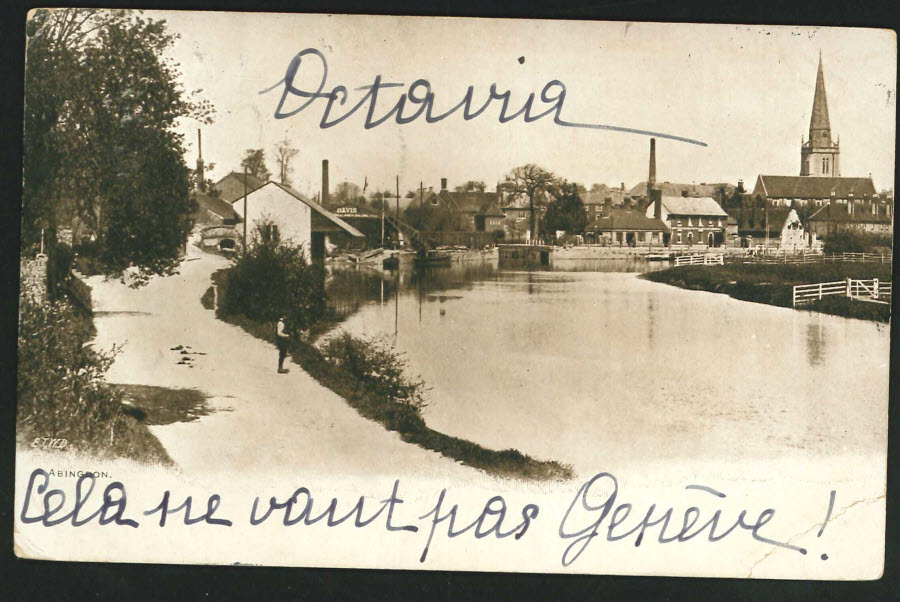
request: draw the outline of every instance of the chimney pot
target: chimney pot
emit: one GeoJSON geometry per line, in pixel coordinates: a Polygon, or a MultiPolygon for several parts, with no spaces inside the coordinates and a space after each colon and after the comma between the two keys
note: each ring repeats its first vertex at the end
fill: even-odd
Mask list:
{"type": "Polygon", "coordinates": [[[447,179],[448,178],[444,177],[442,178],[441,179],[441,189],[442,191],[447,190],[447,179]]]}

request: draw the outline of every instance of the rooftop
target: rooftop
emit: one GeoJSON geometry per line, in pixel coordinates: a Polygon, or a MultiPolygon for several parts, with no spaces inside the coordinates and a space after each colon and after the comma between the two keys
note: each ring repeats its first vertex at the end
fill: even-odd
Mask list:
{"type": "Polygon", "coordinates": [[[728,215],[712,197],[694,197],[666,196],[665,193],[662,197],[662,205],[669,214],[693,216],[708,216],[725,217],[728,215]]]}
{"type": "Polygon", "coordinates": [[[765,175],[759,174],[753,194],[769,198],[814,199],[841,198],[875,196],[876,190],[871,177],[832,177],[810,176],[783,176],[765,175]]]}
{"type": "Polygon", "coordinates": [[[639,211],[622,208],[613,208],[610,212],[592,221],[586,228],[590,230],[605,231],[627,230],[642,231],[668,231],[668,227],[660,220],[648,217],[639,211]]]}

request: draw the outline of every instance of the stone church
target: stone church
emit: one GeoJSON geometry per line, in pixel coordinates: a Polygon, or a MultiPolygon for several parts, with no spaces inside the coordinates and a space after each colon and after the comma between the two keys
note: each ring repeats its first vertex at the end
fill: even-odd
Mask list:
{"type": "Polygon", "coordinates": [[[824,77],[822,58],[820,51],[817,76],[809,130],[809,140],[805,142],[801,139],[801,176],[815,176],[840,177],[839,155],[840,151],[839,141],[833,141],[831,131],[824,77]]]}
{"type": "Polygon", "coordinates": [[[878,195],[872,177],[842,177],[840,169],[840,143],[832,137],[826,91],[823,61],[820,52],[809,129],[809,140],[801,139],[801,163],[799,175],[758,175],[752,194],[743,197],[739,206],[729,208],[729,214],[738,224],[739,236],[757,238],[765,236],[765,229],[780,229],[780,214],[794,210],[811,242],[839,231],[854,230],[877,234],[891,234],[893,227],[893,195],[878,195]]]}
{"type": "Polygon", "coordinates": [[[799,176],[777,175],[759,175],[751,195],[744,198],[736,211],[729,211],[738,222],[741,236],[756,234],[745,225],[746,214],[766,208],[779,207],[795,209],[808,233],[824,237],[831,233],[849,229],[880,234],[891,234],[893,225],[893,198],[889,195],[878,195],[872,177],[842,177],[840,170],[840,143],[832,138],[822,57],[820,52],[809,130],[809,140],[801,140],[801,164],[799,176]]]}

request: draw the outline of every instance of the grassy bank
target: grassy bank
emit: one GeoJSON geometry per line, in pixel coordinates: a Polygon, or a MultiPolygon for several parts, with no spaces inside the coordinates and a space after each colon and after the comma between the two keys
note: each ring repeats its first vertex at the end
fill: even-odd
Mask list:
{"type": "MultiPolygon", "coordinates": [[[[840,281],[847,278],[860,279],[878,279],[887,282],[891,281],[891,265],[858,263],[810,264],[791,265],[735,263],[722,266],[684,266],[643,274],[642,278],[687,289],[723,293],[737,299],[784,307],[792,307],[792,289],[793,285],[840,281]]],[[[879,304],[834,297],[830,297],[799,308],[847,317],[887,322],[890,318],[890,305],[879,304]]]]}
{"type": "Polygon", "coordinates": [[[171,460],[163,446],[142,421],[129,414],[121,390],[105,382],[103,378],[116,353],[93,349],[88,343],[95,334],[92,318],[62,299],[53,304],[39,303],[22,296],[20,300],[17,405],[17,443],[28,448],[37,438],[59,438],[67,440],[66,451],[77,451],[101,458],[125,458],[148,464],[172,464],[171,460]]]}
{"type": "MultiPolygon", "coordinates": [[[[498,451],[485,448],[472,442],[443,434],[428,427],[420,414],[419,384],[402,376],[402,364],[395,354],[374,342],[343,335],[325,345],[326,354],[309,340],[292,339],[289,356],[319,383],[337,394],[361,415],[399,433],[403,441],[415,444],[491,474],[507,477],[543,480],[563,480],[574,476],[571,466],[552,461],[536,460],[514,449],[498,451]]],[[[240,327],[253,336],[274,344],[275,324],[252,320],[243,315],[225,315],[219,310],[217,318],[240,327]]],[[[221,295],[227,288],[228,270],[221,270],[212,275],[221,295]]],[[[204,306],[211,308],[212,292],[204,294],[204,306]]],[[[322,329],[315,324],[311,330],[315,332],[322,329]]]]}

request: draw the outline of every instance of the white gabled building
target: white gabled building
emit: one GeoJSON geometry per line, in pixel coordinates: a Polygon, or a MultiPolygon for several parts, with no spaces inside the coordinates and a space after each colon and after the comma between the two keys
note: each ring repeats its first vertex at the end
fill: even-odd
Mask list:
{"type": "MultiPolygon", "coordinates": [[[[281,239],[303,246],[309,259],[316,261],[324,259],[325,251],[325,240],[327,236],[341,233],[354,237],[363,237],[361,232],[317,203],[289,187],[276,182],[270,181],[247,194],[247,224],[248,234],[254,230],[259,223],[269,221],[277,230],[277,234],[281,239]]],[[[234,200],[232,205],[236,214],[244,218],[244,197],[234,200]]]]}

